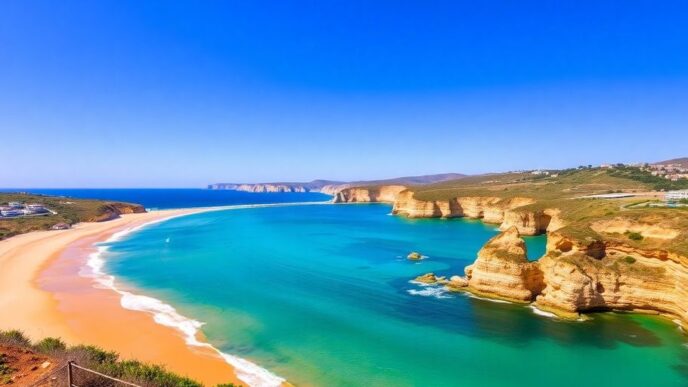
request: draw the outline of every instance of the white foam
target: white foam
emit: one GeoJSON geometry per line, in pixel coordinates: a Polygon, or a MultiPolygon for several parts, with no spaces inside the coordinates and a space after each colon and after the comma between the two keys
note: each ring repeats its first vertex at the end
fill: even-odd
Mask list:
{"type": "Polygon", "coordinates": [[[422,282],[415,280],[410,280],[409,283],[412,284],[419,286],[426,287],[437,286],[437,284],[435,283],[428,283],[422,282]]]}
{"type": "Polygon", "coordinates": [[[677,326],[678,330],[683,333],[685,331],[682,324],[680,320],[676,319],[673,319],[672,322],[674,322],[677,326]]]}
{"type": "Polygon", "coordinates": [[[421,290],[413,289],[406,290],[409,294],[414,295],[429,297],[434,297],[440,299],[452,298],[447,294],[446,290],[442,287],[438,286],[428,286],[421,290]]]}
{"type": "Polygon", "coordinates": [[[536,314],[540,316],[551,318],[558,318],[556,314],[549,312],[544,311],[532,305],[529,305],[529,308],[536,314]]]}
{"type": "MultiPolygon", "coordinates": [[[[210,348],[215,351],[229,364],[234,368],[238,378],[249,386],[264,387],[272,387],[279,386],[284,383],[285,379],[271,373],[267,370],[245,359],[225,353],[208,343],[199,341],[197,337],[204,323],[181,315],[170,305],[158,299],[125,291],[117,287],[115,277],[104,272],[105,259],[104,255],[109,247],[97,244],[95,252],[89,254],[85,267],[81,268],[79,274],[83,276],[92,278],[97,287],[110,289],[121,295],[120,303],[123,308],[152,314],[154,321],[161,325],[174,328],[183,334],[186,344],[190,346],[210,348]]],[[[160,219],[114,233],[105,243],[111,243],[145,227],[184,215],[183,214],[160,219]]],[[[282,204],[246,205],[216,207],[203,210],[205,211],[295,205],[291,203],[282,204]]],[[[295,203],[296,205],[317,204],[325,204],[329,202],[319,202],[315,203],[295,203]]]]}

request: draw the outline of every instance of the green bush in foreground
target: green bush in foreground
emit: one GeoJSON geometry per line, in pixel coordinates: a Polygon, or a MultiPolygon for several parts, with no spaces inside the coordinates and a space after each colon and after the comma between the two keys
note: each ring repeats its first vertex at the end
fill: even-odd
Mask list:
{"type": "Polygon", "coordinates": [[[45,353],[47,354],[51,354],[55,352],[64,352],[67,348],[66,344],[61,340],[62,339],[49,337],[43,339],[36,344],[35,349],[39,352],[45,353]]]}
{"type": "Polygon", "coordinates": [[[0,343],[2,344],[13,345],[23,347],[27,347],[31,345],[31,342],[22,331],[16,330],[9,330],[7,331],[0,331],[0,343]]]}

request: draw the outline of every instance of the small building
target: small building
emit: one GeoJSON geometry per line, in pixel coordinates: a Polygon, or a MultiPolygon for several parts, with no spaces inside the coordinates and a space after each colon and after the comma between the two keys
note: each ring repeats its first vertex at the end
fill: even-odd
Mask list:
{"type": "Polygon", "coordinates": [[[14,209],[10,209],[8,210],[4,210],[0,211],[0,214],[4,217],[14,217],[24,215],[24,214],[23,210],[14,209]]]}
{"type": "Polygon", "coordinates": [[[62,222],[56,224],[51,227],[51,230],[63,230],[70,229],[71,227],[69,224],[62,222]]]}
{"type": "Polygon", "coordinates": [[[20,202],[9,202],[8,205],[9,207],[17,209],[18,208],[22,208],[25,206],[20,202]]]}
{"type": "Polygon", "coordinates": [[[533,175],[549,175],[549,171],[539,170],[535,170],[530,173],[533,175]]]}
{"type": "Polygon", "coordinates": [[[673,202],[676,201],[684,200],[684,199],[688,200],[688,189],[683,189],[685,190],[680,190],[670,191],[666,192],[665,196],[665,200],[673,202]]]}

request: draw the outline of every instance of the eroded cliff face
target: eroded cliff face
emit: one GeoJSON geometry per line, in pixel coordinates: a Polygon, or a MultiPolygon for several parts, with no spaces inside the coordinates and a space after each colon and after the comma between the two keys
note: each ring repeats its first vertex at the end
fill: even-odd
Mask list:
{"type": "Polygon", "coordinates": [[[329,185],[325,185],[319,189],[319,192],[325,194],[334,196],[339,192],[350,187],[350,185],[348,184],[327,184],[329,185]]]}
{"type": "Polygon", "coordinates": [[[475,262],[465,268],[467,284],[470,289],[481,294],[518,301],[532,301],[541,290],[544,285],[542,281],[542,274],[535,263],[528,262],[526,246],[516,227],[512,226],[504,232],[489,240],[479,252],[475,262]]]}
{"type": "Polygon", "coordinates": [[[296,184],[240,184],[236,186],[235,190],[239,191],[259,193],[274,193],[297,192],[308,192],[307,188],[301,185],[296,184]]]}
{"type": "MultiPolygon", "coordinates": [[[[567,318],[577,318],[579,313],[609,310],[618,310],[657,313],[664,315],[688,327],[688,257],[660,250],[644,250],[635,248],[628,243],[590,239],[576,240],[557,232],[548,233],[547,253],[536,262],[527,262],[525,245],[516,227],[512,226],[488,242],[480,251],[474,264],[466,267],[464,281],[454,281],[455,285],[465,282],[465,286],[453,286],[447,283],[438,283],[453,291],[469,291],[486,296],[522,302],[531,302],[537,307],[567,318]]],[[[598,229],[602,232],[614,231],[619,223],[613,223],[614,227],[608,230],[598,229]]]]}
{"type": "Polygon", "coordinates": [[[537,235],[563,227],[563,222],[560,218],[560,213],[557,209],[529,210],[525,207],[536,202],[532,199],[519,197],[512,198],[486,197],[458,197],[448,200],[425,201],[416,199],[413,192],[406,190],[398,194],[397,199],[394,203],[393,213],[413,218],[423,218],[440,217],[444,218],[461,217],[480,219],[487,223],[499,224],[502,231],[515,227],[521,235],[537,235]]]}
{"type": "Polygon", "coordinates": [[[686,323],[688,319],[688,258],[659,250],[646,250],[635,248],[627,244],[610,241],[604,242],[575,241],[555,233],[549,237],[553,240],[548,245],[547,254],[539,260],[545,286],[536,300],[536,305],[541,308],[559,312],[575,313],[598,310],[616,310],[649,311],[666,315],[686,323]]]}
{"type": "Polygon", "coordinates": [[[343,189],[336,193],[333,199],[333,203],[357,203],[380,202],[386,202],[390,203],[395,202],[399,193],[400,192],[406,189],[406,187],[401,185],[384,185],[386,186],[364,187],[352,187],[343,189]]]}

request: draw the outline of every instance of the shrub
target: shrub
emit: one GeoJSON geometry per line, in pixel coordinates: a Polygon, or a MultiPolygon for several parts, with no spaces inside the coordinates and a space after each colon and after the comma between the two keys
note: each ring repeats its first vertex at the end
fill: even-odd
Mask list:
{"type": "Polygon", "coordinates": [[[148,364],[133,360],[123,360],[125,361],[104,363],[94,368],[98,371],[111,376],[136,383],[145,385],[150,384],[160,387],[201,387],[202,385],[190,379],[169,372],[162,366],[148,364]]]}
{"type": "Polygon", "coordinates": [[[624,256],[624,261],[629,264],[632,264],[636,262],[636,260],[635,258],[630,256],[626,256],[625,258],[624,256]]]}
{"type": "Polygon", "coordinates": [[[643,238],[643,237],[640,233],[636,232],[629,232],[627,236],[628,236],[629,239],[636,241],[642,240],[643,238]]]}
{"type": "Polygon", "coordinates": [[[66,345],[60,338],[47,337],[38,342],[35,346],[36,350],[43,353],[47,353],[62,352],[66,350],[66,345]]]}
{"type": "Polygon", "coordinates": [[[0,384],[11,384],[12,382],[11,374],[16,371],[16,370],[11,367],[7,364],[7,358],[5,354],[0,354],[0,384]]]}
{"type": "Polygon", "coordinates": [[[0,331],[0,343],[3,343],[17,346],[26,347],[30,346],[31,344],[30,340],[28,339],[22,331],[16,330],[10,330],[6,331],[0,331]]]}
{"type": "Polygon", "coordinates": [[[98,347],[89,345],[78,345],[69,348],[69,357],[78,362],[90,365],[108,363],[113,363],[117,361],[119,357],[118,353],[111,351],[106,351],[98,347]]]}

